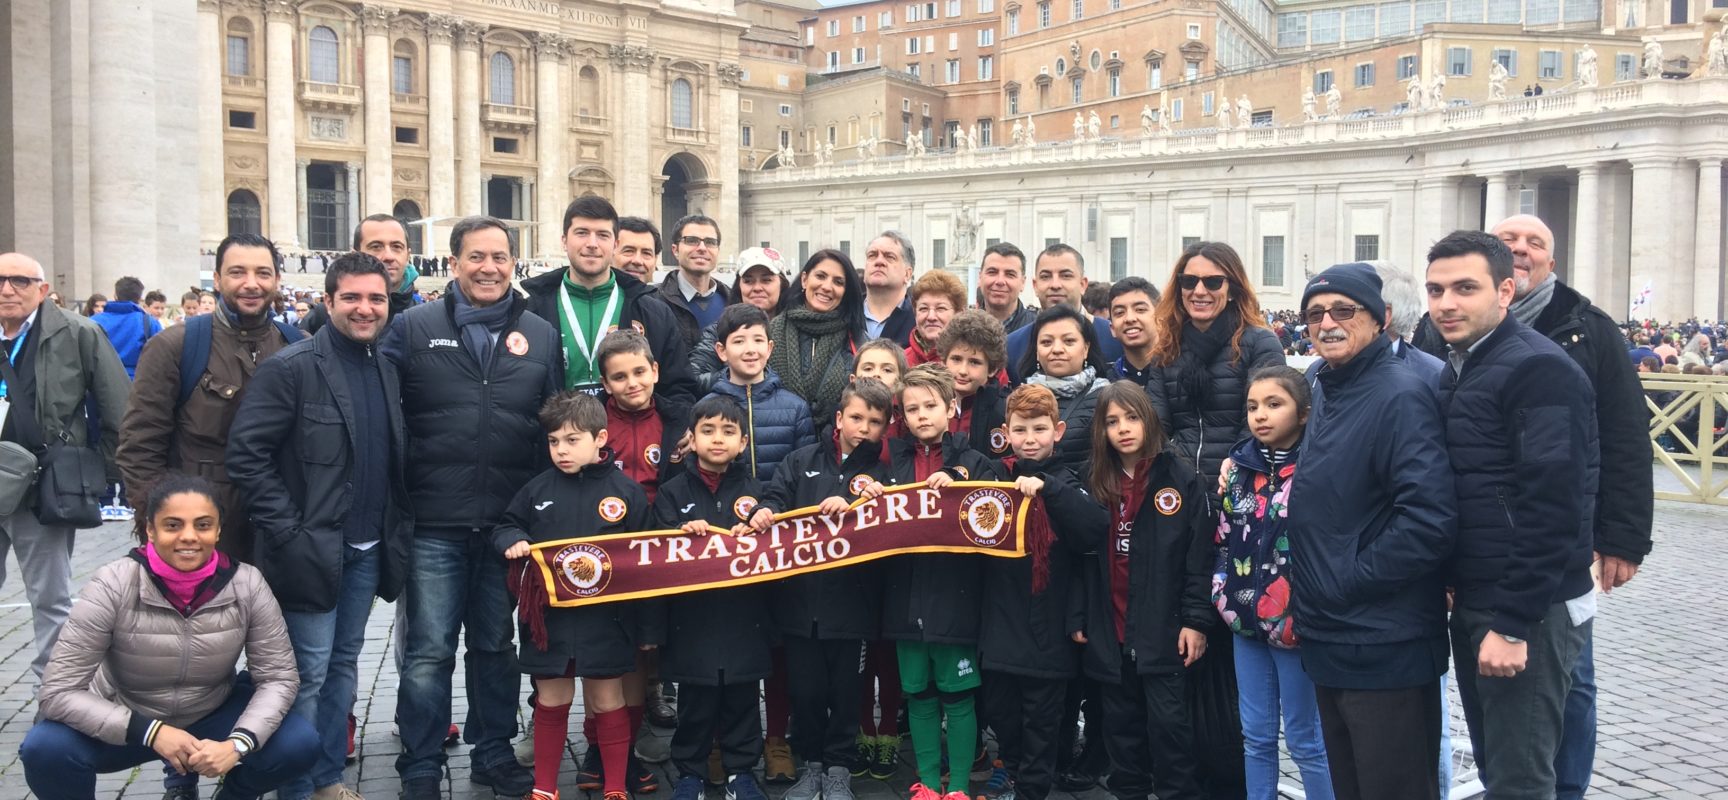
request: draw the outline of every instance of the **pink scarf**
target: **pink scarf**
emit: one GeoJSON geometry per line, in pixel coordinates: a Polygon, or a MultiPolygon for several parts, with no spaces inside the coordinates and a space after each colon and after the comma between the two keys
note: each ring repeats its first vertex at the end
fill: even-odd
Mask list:
{"type": "Polygon", "coordinates": [[[160,557],[153,544],[144,547],[150,569],[154,575],[160,579],[167,588],[170,595],[168,599],[177,608],[185,608],[190,605],[199,586],[216,572],[221,557],[214,552],[202,567],[190,572],[184,572],[170,565],[160,557]]]}

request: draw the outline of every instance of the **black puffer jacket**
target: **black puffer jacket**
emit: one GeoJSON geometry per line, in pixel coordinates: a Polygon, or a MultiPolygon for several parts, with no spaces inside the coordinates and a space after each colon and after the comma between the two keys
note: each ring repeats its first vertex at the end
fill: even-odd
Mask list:
{"type": "Polygon", "coordinates": [[[958,417],[950,425],[951,432],[966,435],[968,446],[990,459],[1002,459],[1012,453],[1007,437],[1005,414],[1005,400],[1008,392],[993,379],[976,390],[973,396],[962,400],[968,423],[965,429],[961,429],[958,417]]]}
{"type": "Polygon", "coordinates": [[[504,301],[511,304],[510,317],[494,348],[490,365],[482,366],[461,343],[461,334],[454,322],[454,294],[446,294],[441,302],[416,306],[393,320],[381,349],[399,370],[408,436],[407,476],[418,529],[453,539],[488,530],[498,521],[511,497],[550,461],[537,415],[544,401],[562,389],[562,348],[557,328],[526,309],[527,301],[512,292],[504,301]]]}
{"type": "MultiPolygon", "coordinates": [[[[1595,513],[1594,548],[1600,554],[1639,563],[1652,549],[1653,477],[1649,465],[1649,415],[1640,380],[1625,353],[1624,337],[1610,316],[1565,283],[1557,283],[1549,304],[1530,327],[1558,344],[1584,371],[1595,391],[1600,466],[1600,488],[1595,513]]],[[[1425,315],[1411,343],[1438,358],[1445,359],[1445,342],[1425,315]]]]}
{"type": "Polygon", "coordinates": [[[1210,364],[1211,392],[1204,408],[1197,408],[1186,392],[1174,365],[1151,367],[1146,389],[1169,440],[1169,449],[1196,469],[1208,488],[1216,485],[1221,464],[1235,443],[1247,437],[1245,405],[1248,375],[1257,368],[1286,363],[1277,338],[1269,329],[1250,327],[1243,331],[1240,341],[1241,359],[1235,360],[1231,346],[1222,347],[1210,364]]]}
{"type": "MultiPolygon", "coordinates": [[[[658,296],[657,288],[615,268],[612,275],[624,293],[625,301],[619,317],[621,329],[633,328],[645,335],[660,371],[660,379],[657,392],[693,403],[697,398],[689,362],[690,349],[673,312],[658,296]]],[[[552,270],[521,282],[520,286],[528,295],[528,309],[551,324],[554,334],[561,336],[560,313],[558,296],[565,274],[564,270],[552,270]]]]}
{"type": "MultiPolygon", "coordinates": [[[[977,643],[982,609],[982,556],[950,553],[930,553],[895,556],[885,561],[882,637],[889,639],[968,645],[977,643]]],[[[941,447],[945,470],[957,480],[998,480],[997,465],[968,447],[963,437],[945,436],[941,447]]],[[[925,447],[909,437],[891,439],[887,445],[889,464],[887,485],[916,484],[914,462],[917,449],[925,447]]]]}
{"type": "MultiPolygon", "coordinates": [[[[783,634],[816,639],[874,639],[878,633],[881,589],[881,565],[871,562],[782,579],[769,583],[774,620],[783,634]]],[[[778,513],[820,505],[826,498],[838,496],[855,501],[860,479],[882,481],[885,476],[881,459],[882,443],[862,443],[843,463],[839,460],[832,426],[824,430],[816,443],[796,451],[782,461],[759,506],[778,513]]]]}
{"type": "Polygon", "coordinates": [[[1049,549],[1048,583],[1042,593],[1032,593],[1033,559],[989,559],[984,568],[985,605],[979,646],[982,666],[987,670],[1038,678],[1065,679],[1078,676],[1082,648],[1071,640],[1074,612],[1071,601],[1080,584],[1090,553],[1102,546],[1110,520],[1108,512],[1084,490],[1073,472],[1053,462],[1016,461],[1008,471],[1008,478],[1027,476],[1043,478],[1045,485],[1040,495],[1056,540],[1049,549]]]}

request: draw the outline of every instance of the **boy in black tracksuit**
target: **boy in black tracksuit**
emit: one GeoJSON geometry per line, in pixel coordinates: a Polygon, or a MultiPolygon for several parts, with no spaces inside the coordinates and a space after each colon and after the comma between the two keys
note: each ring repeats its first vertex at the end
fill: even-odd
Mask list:
{"type": "MultiPolygon", "coordinates": [[[[572,679],[581,677],[587,703],[594,715],[590,743],[606,766],[606,800],[626,799],[625,778],[633,729],[624,701],[621,676],[636,668],[640,603],[618,602],[570,608],[544,608],[544,645],[536,642],[526,619],[520,625],[519,665],[534,681],[533,728],[536,800],[555,800],[575,686],[572,679]]],[[[531,543],[643,530],[648,526],[648,503],[641,488],[604,458],[606,414],[599,400],[578,392],[564,392],[549,400],[539,415],[542,427],[546,429],[554,467],[534,477],[515,495],[492,534],[493,545],[508,559],[526,558],[531,543]]],[[[518,591],[545,591],[524,585],[513,587],[518,591]]]]}
{"type": "Polygon", "coordinates": [[[965,436],[970,447],[991,459],[1001,459],[1011,454],[1007,433],[1004,401],[1010,391],[1005,387],[1006,338],[1001,323],[982,310],[968,309],[955,315],[936,342],[936,352],[955,381],[959,412],[949,423],[950,432],[965,436]]]}
{"type": "MultiPolygon", "coordinates": [[[[758,696],[760,681],[771,673],[771,629],[767,586],[751,585],[680,594],[656,602],[654,611],[645,612],[650,624],[649,641],[665,643],[660,665],[662,677],[679,684],[679,719],[671,743],[671,758],[679,774],[672,800],[701,800],[710,749],[717,738],[727,776],[726,800],[766,800],[751,772],[763,748],[758,696]]],[[[745,412],[731,398],[711,396],[697,403],[691,412],[693,453],[685,469],[661,485],[651,511],[655,528],[677,528],[692,536],[742,534],[762,492],[761,485],[737,459],[745,445],[745,412]]]]}
{"type": "MultiPolygon", "coordinates": [[[[951,775],[948,790],[953,800],[967,799],[968,771],[975,755],[977,724],[974,694],[980,684],[977,651],[982,601],[982,557],[965,554],[932,553],[897,556],[885,564],[883,637],[897,642],[897,652],[920,783],[912,789],[913,800],[923,800],[941,785],[942,718],[946,716],[951,775]]],[[[899,400],[908,436],[888,442],[888,483],[898,485],[925,483],[938,491],[957,480],[995,480],[998,474],[994,464],[947,432],[947,423],[957,409],[952,376],[939,365],[925,364],[908,371],[898,383],[899,400]]]]}
{"type": "MultiPolygon", "coordinates": [[[[849,796],[850,762],[855,761],[862,679],[859,668],[863,641],[877,636],[881,572],[874,563],[785,578],[770,584],[774,620],[783,637],[793,716],[800,725],[792,745],[806,769],[782,800],[842,800],[849,796]]],[[[882,434],[892,410],[893,397],[882,383],[868,379],[851,384],[841,392],[834,425],[824,430],[817,443],[795,451],[781,462],[752,520],[754,529],[766,531],[776,513],[817,506],[828,515],[843,513],[855,498],[879,496],[884,472],[881,460],[882,434]]]]}
{"type": "Polygon", "coordinates": [[[1007,436],[1015,453],[1002,461],[1003,470],[1024,494],[1041,496],[1055,541],[1048,551],[1047,582],[1035,591],[1033,559],[989,559],[984,567],[985,606],[979,645],[984,670],[984,717],[997,736],[1002,773],[993,776],[985,795],[999,795],[1011,789],[1018,800],[1046,800],[1054,781],[1067,684],[1079,675],[1080,647],[1069,638],[1078,620],[1071,593],[1078,591],[1085,557],[1102,546],[1110,515],[1087,493],[1073,473],[1055,460],[1056,446],[1065,431],[1054,394],[1046,387],[1025,385],[1006,398],[1007,436]]]}

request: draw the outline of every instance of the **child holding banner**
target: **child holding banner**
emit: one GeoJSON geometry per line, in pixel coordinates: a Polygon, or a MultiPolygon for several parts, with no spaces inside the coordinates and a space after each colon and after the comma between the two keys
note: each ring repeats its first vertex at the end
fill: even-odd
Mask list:
{"type": "MultiPolygon", "coordinates": [[[[781,800],[853,800],[849,773],[859,728],[858,708],[862,685],[859,667],[862,643],[878,632],[879,570],[875,564],[862,564],[841,569],[797,576],[774,582],[770,587],[774,619],[783,637],[791,702],[799,733],[792,741],[794,754],[804,762],[804,772],[781,800]]],[[[827,516],[843,515],[856,497],[877,497],[882,491],[881,439],[893,398],[881,381],[865,378],[843,389],[833,424],[824,430],[817,443],[796,451],[784,460],[751,519],[756,532],[767,531],[776,513],[817,506],[827,516]]]]}
{"type": "MultiPolygon", "coordinates": [[[[636,669],[638,603],[623,602],[568,608],[546,608],[543,633],[524,621],[520,631],[519,662],[535,683],[533,709],[534,787],[530,800],[558,800],[558,773],[562,763],[576,678],[582,679],[586,707],[595,714],[590,744],[598,747],[605,772],[605,800],[628,800],[625,779],[634,725],[624,700],[623,675],[636,669]]],[[[514,497],[493,533],[493,543],[508,560],[528,557],[531,543],[642,530],[648,527],[648,503],[641,488],[600,455],[608,440],[606,411],[598,399],[579,392],[563,392],[548,400],[540,413],[554,467],[531,479],[514,497]]]]}
{"type": "MultiPolygon", "coordinates": [[[[766,585],[757,584],[672,595],[656,602],[648,613],[649,641],[665,641],[661,657],[661,675],[679,684],[679,719],[671,743],[671,758],[679,774],[672,800],[701,800],[710,748],[718,737],[727,784],[726,800],[767,800],[751,772],[764,747],[758,701],[759,682],[771,673],[770,638],[772,634],[766,585]]],[[[745,533],[763,488],[739,456],[747,445],[745,411],[731,398],[712,395],[698,402],[691,411],[693,458],[686,459],[686,468],[662,484],[651,511],[656,528],[676,528],[694,537],[745,533]]]]}
{"type": "Polygon", "coordinates": [[[1206,637],[1201,631],[1217,618],[1209,599],[1215,519],[1208,514],[1206,491],[1193,471],[1164,448],[1165,434],[1143,388],[1124,379],[1100,390],[1093,424],[1090,488],[1112,515],[1108,542],[1087,565],[1085,628],[1072,634],[1075,641],[1087,645],[1082,662],[1088,676],[1101,682],[1106,743],[1113,764],[1108,789],[1118,798],[1143,798],[1154,791],[1160,800],[1196,800],[1200,799],[1192,722],[1186,701],[1185,670],[1205,654],[1206,637]]]}
{"type": "MultiPolygon", "coordinates": [[[[903,704],[895,647],[891,641],[877,637],[879,631],[866,642],[858,716],[859,730],[851,773],[853,777],[869,776],[883,781],[891,778],[896,770],[901,740],[898,732],[899,717],[903,704]],[[880,722],[876,714],[880,704],[880,722]]],[[[890,339],[878,338],[862,344],[854,357],[851,380],[855,384],[862,379],[873,378],[892,388],[907,368],[904,349],[890,339]]],[[[882,439],[897,439],[905,433],[891,394],[891,403],[882,439]]]]}
{"type": "MultiPolygon", "coordinates": [[[[902,690],[908,695],[908,715],[919,782],[912,787],[911,800],[937,800],[942,779],[943,717],[947,718],[947,743],[951,772],[946,800],[969,800],[968,782],[977,744],[977,722],[974,695],[980,684],[977,645],[981,613],[982,567],[977,556],[948,553],[922,553],[896,557],[887,563],[884,590],[883,636],[896,641],[902,690]]],[[[907,436],[889,441],[889,484],[925,483],[938,491],[958,480],[996,480],[997,468],[948,432],[948,421],[958,413],[953,378],[941,365],[926,364],[902,374],[897,388],[907,436]]]]}
{"type": "MultiPolygon", "coordinates": [[[[1049,550],[1046,580],[1035,581],[1033,558],[989,559],[984,566],[985,607],[979,649],[985,674],[983,689],[985,718],[996,734],[1001,761],[984,794],[999,797],[1011,791],[1016,800],[1045,800],[1054,782],[1067,685],[1079,675],[1080,650],[1069,639],[1069,591],[1077,589],[1085,555],[1102,547],[1110,520],[1107,511],[1083,489],[1078,478],[1056,459],[1056,448],[1066,431],[1054,393],[1042,386],[1022,385],[1006,398],[1007,435],[1013,453],[1002,464],[1023,494],[1040,495],[1056,542],[1049,550]]],[[[962,320],[958,315],[942,337],[945,342],[962,320]]]]}

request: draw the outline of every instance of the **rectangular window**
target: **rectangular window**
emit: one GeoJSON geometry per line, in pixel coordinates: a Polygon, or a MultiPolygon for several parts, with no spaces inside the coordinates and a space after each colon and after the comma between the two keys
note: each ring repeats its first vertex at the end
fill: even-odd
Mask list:
{"type": "Polygon", "coordinates": [[[1201,241],[1200,237],[1196,236],[1183,236],[1181,239],[1181,244],[1183,251],[1201,241]]]}
{"type": "Polygon", "coordinates": [[[1417,57],[1413,55],[1405,55],[1399,57],[1397,63],[1397,79],[1401,82],[1406,81],[1417,74],[1417,57]]]}
{"type": "Polygon", "coordinates": [[[1008,35],[1011,36],[1019,34],[1019,13],[1017,9],[1009,12],[1007,16],[1008,24],[1008,35]]]}
{"type": "Polygon", "coordinates": [[[779,132],[779,147],[784,148],[790,146],[790,131],[782,128],[779,132]]]}
{"type": "Polygon", "coordinates": [[[781,104],[779,107],[779,115],[783,117],[791,117],[793,109],[790,104],[781,104]]]}
{"type": "Polygon", "coordinates": [[[1281,286],[1284,282],[1284,251],[1285,247],[1284,236],[1262,236],[1262,285],[1269,286],[1281,286]]]}
{"type": "Polygon", "coordinates": [[[937,12],[937,4],[934,2],[928,2],[924,4],[923,16],[927,20],[934,20],[938,19],[937,12]]]}
{"type": "Polygon", "coordinates": [[[977,120],[977,126],[979,138],[978,146],[988,147],[992,145],[993,139],[993,124],[992,120],[986,119],[977,120]]]}
{"type": "Polygon", "coordinates": [[[988,47],[994,45],[995,35],[995,28],[984,28],[977,31],[977,44],[981,47],[988,47]]]}
{"type": "Polygon", "coordinates": [[[867,21],[865,16],[859,15],[853,17],[852,30],[855,33],[867,32],[867,21]]]}
{"type": "Polygon", "coordinates": [[[1560,0],[1528,0],[1525,10],[1525,25],[1550,25],[1558,22],[1560,13],[1560,0]]]}
{"type": "Polygon", "coordinates": [[[753,131],[752,127],[748,125],[743,125],[740,130],[740,144],[744,147],[749,147],[753,146],[753,131]]]}
{"type": "Polygon", "coordinates": [[[1113,11],[1121,9],[1121,0],[1109,0],[1109,9],[1113,11]]]}
{"type": "Polygon", "coordinates": [[[994,13],[995,5],[995,0],[978,0],[977,7],[978,14],[982,15],[994,13]]]}
{"type": "Polygon", "coordinates": [[[414,127],[400,126],[394,127],[394,139],[397,144],[417,145],[419,142],[419,129],[414,127]]]}
{"type": "Polygon", "coordinates": [[[249,38],[242,36],[228,35],[227,42],[226,74],[234,76],[246,76],[250,75],[249,38]]]}
{"type": "Polygon", "coordinates": [[[805,45],[813,45],[814,41],[815,30],[814,26],[805,27],[805,45]]]}
{"type": "Polygon", "coordinates": [[[1184,71],[1184,81],[1196,81],[1199,76],[1200,62],[1190,60],[1185,62],[1184,71]]]}
{"type": "Polygon", "coordinates": [[[1340,36],[1340,12],[1336,10],[1312,12],[1310,22],[1310,31],[1309,42],[1316,45],[1338,43],[1340,36]]]}
{"type": "Polygon", "coordinates": [[[1046,237],[1044,241],[1045,241],[1045,247],[1049,247],[1054,245],[1060,243],[1060,238],[1056,237],[1046,237]]]}
{"type": "Polygon", "coordinates": [[[1111,237],[1109,241],[1109,255],[1110,278],[1112,282],[1119,281],[1127,277],[1128,259],[1128,239],[1124,237],[1111,237]]]}
{"type": "Polygon", "coordinates": [[[1273,124],[1272,111],[1268,110],[1265,111],[1255,111],[1252,113],[1250,123],[1252,127],[1269,127],[1273,124]]]}
{"type": "Polygon", "coordinates": [[[948,51],[958,50],[959,36],[958,32],[950,32],[948,35],[948,51]]]}
{"type": "Polygon", "coordinates": [[[505,154],[515,154],[519,152],[519,147],[520,143],[518,139],[506,137],[493,137],[492,142],[492,151],[496,153],[505,154]]]}
{"type": "Polygon", "coordinates": [[[1121,78],[1119,69],[1112,69],[1107,72],[1108,95],[1113,98],[1121,96],[1121,78]]]}
{"type": "Polygon", "coordinates": [[[1361,6],[1347,9],[1345,16],[1345,40],[1354,42],[1372,39],[1375,34],[1375,6],[1361,6]]]}
{"type": "Polygon", "coordinates": [[[1212,116],[1215,112],[1215,92],[1208,91],[1202,94],[1202,116],[1212,116]]]}
{"type": "Polygon", "coordinates": [[[1560,51],[1543,50],[1539,52],[1539,77],[1543,79],[1559,79],[1563,78],[1562,69],[1562,55],[1560,51]]]}
{"type": "Polygon", "coordinates": [[[1149,63],[1148,88],[1151,90],[1159,90],[1162,86],[1162,61],[1154,61],[1149,63]]]}
{"type": "Polygon", "coordinates": [[[826,62],[828,70],[834,70],[839,66],[840,60],[840,55],[838,51],[828,51],[826,54],[826,62]]]}
{"type": "Polygon", "coordinates": [[[1484,18],[1484,0],[1451,0],[1448,21],[1456,23],[1481,23],[1484,18]]]}
{"type": "Polygon", "coordinates": [[[799,264],[808,260],[810,252],[810,243],[807,241],[799,241],[797,246],[799,257],[799,264]]]}
{"type": "Polygon", "coordinates": [[[1308,29],[1308,14],[1304,12],[1278,14],[1278,48],[1297,48],[1306,46],[1308,29]]]}
{"type": "Polygon", "coordinates": [[[1323,95],[1333,87],[1333,73],[1329,70],[1324,70],[1315,73],[1314,80],[1314,91],[1316,95],[1323,95]]]}
{"type": "Polygon", "coordinates": [[[1375,74],[1375,65],[1372,63],[1357,64],[1354,70],[1354,87],[1359,88],[1368,87],[1374,85],[1375,74]]]}
{"type": "Polygon", "coordinates": [[[946,264],[946,243],[945,239],[933,239],[931,245],[931,251],[933,259],[933,264],[946,264]]]}
{"type": "Polygon", "coordinates": [[[917,22],[921,20],[921,6],[915,4],[905,8],[905,18],[908,23],[917,22]]]}
{"type": "Polygon", "coordinates": [[[1486,22],[1498,24],[1515,24],[1520,22],[1522,7],[1522,0],[1488,0],[1487,7],[1488,18],[1486,22]]]}
{"type": "Polygon", "coordinates": [[[921,51],[921,37],[914,36],[907,39],[907,54],[919,54],[921,51]]]}
{"type": "Polygon", "coordinates": [[[228,113],[228,127],[232,129],[251,130],[256,130],[256,112],[231,110],[228,113]]]}
{"type": "Polygon", "coordinates": [[[935,52],[935,39],[934,35],[925,35],[923,42],[923,48],[925,52],[935,52]]]}
{"type": "Polygon", "coordinates": [[[921,78],[921,64],[915,63],[907,65],[907,73],[915,78],[921,78]]]}
{"type": "Polygon", "coordinates": [[[1045,0],[1038,4],[1039,23],[1039,29],[1044,29],[1050,27],[1051,23],[1051,9],[1049,0],[1045,0]]]}
{"type": "Polygon", "coordinates": [[[853,64],[860,64],[864,63],[865,57],[865,48],[859,47],[853,48],[852,61],[853,64]]]}
{"type": "Polygon", "coordinates": [[[891,11],[884,11],[879,13],[878,18],[878,28],[883,29],[891,27],[893,16],[891,11]]]}
{"type": "Polygon", "coordinates": [[[1636,77],[1634,56],[1627,54],[1619,54],[1616,58],[1615,77],[1616,81],[1625,81],[1632,80],[1636,77]]]}
{"type": "Polygon", "coordinates": [[[827,21],[827,37],[836,37],[840,35],[840,24],[838,19],[831,19],[827,21]]]}
{"type": "Polygon", "coordinates": [[[1411,3],[1407,2],[1382,3],[1378,8],[1379,20],[1379,33],[1381,37],[1402,36],[1411,34],[1411,3]]]}
{"type": "Polygon", "coordinates": [[[1509,49],[1497,49],[1492,52],[1492,57],[1494,61],[1500,63],[1506,70],[1509,76],[1517,77],[1517,51],[1509,49]]]}
{"type": "Polygon", "coordinates": [[[961,0],[947,0],[947,5],[946,16],[950,18],[961,16],[962,12],[962,4],[961,0]]]}
{"type": "Polygon", "coordinates": [[[1171,109],[1171,113],[1172,121],[1179,122],[1183,120],[1183,109],[1184,101],[1180,98],[1172,100],[1171,109]]]}
{"type": "Polygon", "coordinates": [[[1467,76],[1471,75],[1471,49],[1467,47],[1449,47],[1448,52],[1448,75],[1452,77],[1467,76]]]}
{"type": "Polygon", "coordinates": [[[1076,77],[1071,80],[1071,103],[1076,105],[1081,103],[1083,99],[1083,78],[1076,77]]]}
{"type": "Polygon", "coordinates": [[[1377,260],[1380,256],[1379,235],[1355,235],[1354,240],[1354,261],[1366,261],[1377,260]]]}
{"type": "Polygon", "coordinates": [[[1007,102],[1008,112],[1010,116],[1017,116],[1020,112],[1020,93],[1016,90],[1007,92],[1007,102]]]}
{"type": "Polygon", "coordinates": [[[1419,31],[1428,24],[1446,21],[1447,0],[1417,0],[1415,7],[1414,27],[1419,31]]]}
{"type": "Polygon", "coordinates": [[[957,59],[950,59],[945,62],[945,77],[947,83],[956,83],[960,81],[961,72],[960,67],[960,61],[957,59]]]}
{"type": "Polygon", "coordinates": [[[978,80],[992,80],[994,77],[992,56],[982,56],[978,58],[978,80]]]}
{"type": "Polygon", "coordinates": [[[1080,20],[1084,18],[1084,0],[1072,0],[1071,9],[1071,20],[1080,20]]]}
{"type": "Polygon", "coordinates": [[[1188,23],[1186,26],[1186,35],[1188,39],[1196,40],[1201,38],[1202,26],[1198,23],[1188,23]]]}

